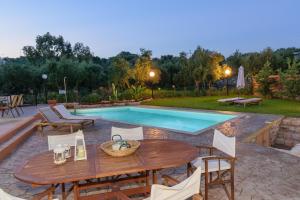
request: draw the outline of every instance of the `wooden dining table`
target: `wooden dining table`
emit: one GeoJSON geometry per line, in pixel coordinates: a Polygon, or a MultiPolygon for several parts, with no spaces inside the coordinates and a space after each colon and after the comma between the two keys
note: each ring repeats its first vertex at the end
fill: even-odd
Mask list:
{"type": "MultiPolygon", "coordinates": [[[[92,183],[85,185],[80,185],[79,182],[90,179],[97,179],[141,172],[146,172],[144,176],[147,185],[138,191],[141,192],[150,192],[151,187],[149,183],[149,172],[152,172],[152,183],[157,183],[156,171],[163,169],[177,167],[188,164],[198,156],[198,150],[190,144],[175,140],[161,139],[149,139],[147,140],[140,141],[141,144],[138,150],[130,156],[122,157],[112,157],[100,149],[100,144],[87,145],[87,160],[75,161],[73,156],[67,160],[67,162],[61,165],[54,164],[53,159],[53,152],[49,151],[35,155],[20,166],[15,171],[15,177],[23,182],[24,182],[34,185],[52,185],[70,183],[74,183],[74,199],[78,199],[80,196],[80,190],[89,188],[91,186],[111,185],[118,184],[119,181],[105,181],[101,183],[92,183]]],[[[124,194],[134,194],[135,190],[128,189],[124,194]]],[[[127,179],[120,180],[120,182],[126,183],[127,179]]]]}

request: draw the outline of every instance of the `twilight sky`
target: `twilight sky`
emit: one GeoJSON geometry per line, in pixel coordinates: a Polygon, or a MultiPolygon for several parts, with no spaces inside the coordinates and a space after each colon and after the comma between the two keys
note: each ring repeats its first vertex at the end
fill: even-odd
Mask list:
{"type": "Polygon", "coordinates": [[[54,35],[62,35],[65,39],[73,44],[77,42],[82,42],[90,47],[94,54],[101,57],[113,56],[123,50],[138,53],[140,48],[152,49],[154,57],[170,53],[176,55],[182,51],[193,51],[198,45],[224,54],[228,56],[238,48],[241,52],[259,51],[266,47],[276,48],[285,47],[300,47],[300,0],[294,0],[160,0],[41,0],[0,0],[0,57],[19,57],[22,53],[21,48],[26,45],[35,45],[35,36],[49,32],[54,35]]]}

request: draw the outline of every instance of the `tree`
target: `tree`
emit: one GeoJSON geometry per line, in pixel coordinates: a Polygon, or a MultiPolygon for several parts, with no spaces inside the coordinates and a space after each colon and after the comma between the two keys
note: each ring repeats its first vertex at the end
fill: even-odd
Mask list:
{"type": "Polygon", "coordinates": [[[117,87],[122,89],[129,88],[130,84],[129,85],[129,80],[132,76],[132,71],[131,71],[129,62],[127,62],[124,58],[120,57],[117,56],[113,61],[112,64],[111,69],[109,73],[110,78],[109,78],[111,83],[114,83],[117,87]]]}
{"type": "Polygon", "coordinates": [[[297,63],[294,59],[292,62],[292,60],[288,58],[287,61],[288,68],[285,72],[281,72],[280,70],[280,79],[282,83],[284,88],[284,92],[283,93],[289,97],[294,98],[300,95],[300,63],[297,63]]]}
{"type": "Polygon", "coordinates": [[[176,75],[175,78],[175,82],[176,80],[177,84],[184,87],[184,90],[186,90],[187,86],[191,84],[191,78],[190,78],[192,74],[191,68],[189,64],[189,59],[188,61],[187,54],[185,52],[181,52],[179,56],[179,67],[180,67],[179,71],[176,75]]]}
{"type": "Polygon", "coordinates": [[[163,71],[164,75],[164,85],[169,86],[171,86],[175,84],[174,80],[175,74],[177,74],[179,71],[180,70],[179,61],[178,57],[175,57],[171,55],[164,55],[166,56],[161,56],[161,58],[160,59],[156,61],[157,66],[163,71]]]}
{"type": "Polygon", "coordinates": [[[82,43],[75,43],[74,47],[73,48],[73,54],[79,61],[80,62],[84,61],[88,62],[92,59],[93,55],[88,46],[84,46],[84,44],[82,43]]]}
{"type": "Polygon", "coordinates": [[[141,54],[137,60],[134,67],[133,73],[136,84],[137,85],[141,85],[143,86],[149,79],[149,73],[153,65],[151,58],[152,52],[144,49],[141,49],[141,54]]]}
{"type": "Polygon", "coordinates": [[[270,65],[271,65],[269,61],[267,61],[257,75],[256,79],[259,84],[259,88],[258,90],[261,94],[265,96],[272,95],[271,92],[270,88],[271,82],[270,84],[269,76],[272,75],[273,71],[270,65]]]}
{"type": "Polygon", "coordinates": [[[194,52],[190,59],[190,64],[192,68],[192,76],[195,82],[195,85],[198,92],[200,89],[200,84],[202,84],[202,88],[205,88],[205,84],[207,79],[208,74],[209,76],[211,58],[210,56],[211,52],[207,50],[200,47],[198,47],[194,52]]]}
{"type": "Polygon", "coordinates": [[[224,56],[222,54],[218,53],[214,53],[211,55],[211,59],[209,65],[210,65],[209,78],[208,76],[209,82],[209,87],[211,87],[212,83],[215,81],[222,79],[224,76],[224,70],[222,64],[222,63],[224,60],[224,56]]]}

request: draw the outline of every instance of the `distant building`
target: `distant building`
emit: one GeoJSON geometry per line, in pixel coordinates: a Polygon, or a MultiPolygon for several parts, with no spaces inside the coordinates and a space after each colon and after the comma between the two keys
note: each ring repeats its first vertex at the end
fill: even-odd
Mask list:
{"type": "Polygon", "coordinates": [[[300,60],[300,51],[292,53],[294,54],[294,57],[296,60],[300,60]]]}

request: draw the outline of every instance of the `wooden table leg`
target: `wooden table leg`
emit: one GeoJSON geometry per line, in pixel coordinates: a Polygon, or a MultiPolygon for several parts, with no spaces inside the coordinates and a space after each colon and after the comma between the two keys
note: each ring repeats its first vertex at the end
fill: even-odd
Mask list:
{"type": "Polygon", "coordinates": [[[152,180],[153,178],[152,183],[155,184],[157,183],[157,172],[158,171],[154,170],[152,172],[152,180]]]}
{"type": "Polygon", "coordinates": [[[146,186],[149,186],[150,185],[149,180],[149,171],[146,171],[146,186]]]}
{"type": "Polygon", "coordinates": [[[66,198],[65,185],[64,183],[61,184],[62,194],[62,200],[65,200],[66,198]]]}
{"type": "Polygon", "coordinates": [[[79,189],[78,182],[74,182],[74,189],[73,187],[74,192],[73,190],[74,196],[74,200],[79,200],[80,194],[79,189]]]}

